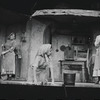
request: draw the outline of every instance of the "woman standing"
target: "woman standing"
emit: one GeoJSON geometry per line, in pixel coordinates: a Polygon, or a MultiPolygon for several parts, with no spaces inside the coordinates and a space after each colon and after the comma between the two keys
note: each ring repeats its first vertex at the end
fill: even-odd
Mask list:
{"type": "Polygon", "coordinates": [[[50,75],[49,70],[50,68],[51,76],[52,84],[54,84],[53,68],[52,66],[51,59],[51,50],[52,52],[51,44],[43,44],[39,49],[36,55],[34,65],[33,63],[34,71],[34,82],[36,85],[38,81],[42,83],[42,85],[48,84],[47,83],[47,82],[49,78],[49,73],[50,75]]]}
{"type": "Polygon", "coordinates": [[[7,75],[7,79],[9,79],[13,77],[14,75],[15,77],[15,55],[14,51],[16,46],[15,35],[13,32],[8,36],[7,42],[6,43],[2,45],[2,65],[1,76],[6,75],[7,75]]]}
{"type": "Polygon", "coordinates": [[[100,78],[100,36],[99,34],[96,38],[94,45],[95,44],[96,51],[95,60],[93,73],[93,77],[97,77],[98,79],[96,82],[96,84],[99,84],[100,78]]]}

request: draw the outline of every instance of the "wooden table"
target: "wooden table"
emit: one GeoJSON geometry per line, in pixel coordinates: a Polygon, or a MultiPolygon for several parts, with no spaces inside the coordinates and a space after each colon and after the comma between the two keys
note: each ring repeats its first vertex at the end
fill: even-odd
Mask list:
{"type": "Polygon", "coordinates": [[[74,60],[76,61],[72,60],[74,61],[70,60],[59,60],[60,64],[60,71],[62,72],[60,72],[63,78],[62,67],[65,65],[81,65],[82,71],[82,82],[86,82],[85,69],[86,69],[85,62],[87,61],[82,61],[74,60]]]}

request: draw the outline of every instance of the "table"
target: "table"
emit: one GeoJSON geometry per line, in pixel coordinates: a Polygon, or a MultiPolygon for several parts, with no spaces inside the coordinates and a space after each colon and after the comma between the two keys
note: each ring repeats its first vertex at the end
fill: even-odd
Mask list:
{"type": "Polygon", "coordinates": [[[60,64],[60,71],[61,75],[63,75],[62,71],[62,67],[65,65],[81,65],[82,69],[82,82],[86,82],[85,69],[86,69],[85,62],[87,61],[83,61],[73,60],[74,61],[70,60],[59,60],[60,64]]]}

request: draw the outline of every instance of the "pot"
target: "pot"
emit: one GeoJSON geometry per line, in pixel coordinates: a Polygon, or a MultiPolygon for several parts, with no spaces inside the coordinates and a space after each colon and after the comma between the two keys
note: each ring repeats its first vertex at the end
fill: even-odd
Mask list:
{"type": "Polygon", "coordinates": [[[75,85],[75,83],[76,73],[63,73],[64,86],[65,85],[75,85]]]}

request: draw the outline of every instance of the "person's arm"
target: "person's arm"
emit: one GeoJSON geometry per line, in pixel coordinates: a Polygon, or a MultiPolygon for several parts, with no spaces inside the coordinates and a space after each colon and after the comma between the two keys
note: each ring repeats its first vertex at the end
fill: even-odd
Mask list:
{"type": "Polygon", "coordinates": [[[51,74],[52,82],[54,85],[54,78],[53,67],[51,59],[50,61],[50,68],[51,74]]]}
{"type": "Polygon", "coordinates": [[[2,55],[7,54],[5,53],[11,52],[15,49],[16,45],[16,41],[14,40],[13,44],[12,42],[12,47],[9,49],[2,52],[2,55]]]}
{"type": "Polygon", "coordinates": [[[2,44],[2,53],[1,54],[3,55],[7,53],[8,52],[10,51],[8,50],[5,51],[4,48],[4,44],[2,44]]]}
{"type": "Polygon", "coordinates": [[[54,84],[54,78],[53,67],[52,60],[51,56],[47,57],[45,54],[46,61],[48,62],[48,65],[50,69],[51,74],[52,84],[54,84]]]}
{"type": "Polygon", "coordinates": [[[34,84],[38,84],[37,83],[36,71],[39,64],[40,59],[38,58],[40,57],[36,57],[33,65],[31,66],[33,66],[33,70],[34,80],[34,84]]]}
{"type": "Polygon", "coordinates": [[[5,51],[2,51],[2,55],[3,55],[14,50],[14,48],[12,46],[11,48],[5,51]]]}
{"type": "Polygon", "coordinates": [[[34,84],[37,84],[36,72],[36,68],[38,67],[34,66],[34,73],[33,71],[34,75],[34,84]]]}
{"type": "Polygon", "coordinates": [[[54,79],[53,68],[51,66],[50,70],[51,68],[51,73],[52,83],[54,83],[54,79]]]}
{"type": "Polygon", "coordinates": [[[1,45],[2,49],[1,55],[3,56],[4,54],[4,49],[5,51],[4,44],[1,45]]]}

